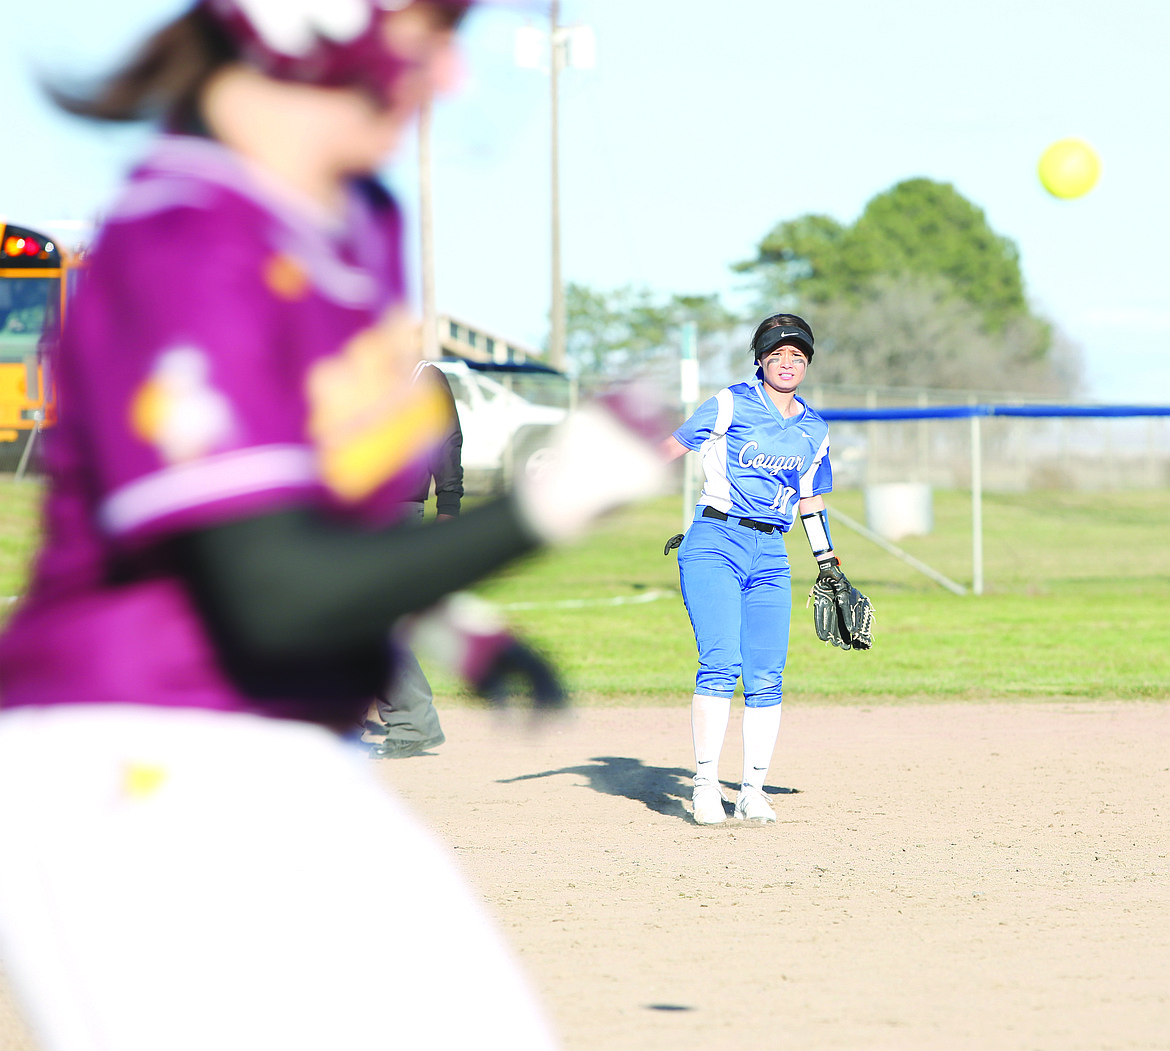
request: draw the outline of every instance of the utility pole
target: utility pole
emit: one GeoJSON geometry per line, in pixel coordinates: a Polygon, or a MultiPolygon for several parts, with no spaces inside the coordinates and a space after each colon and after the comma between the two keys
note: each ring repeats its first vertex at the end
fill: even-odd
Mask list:
{"type": "Polygon", "coordinates": [[[420,109],[418,121],[420,252],[422,312],[422,353],[425,360],[438,360],[441,355],[438,338],[435,278],[432,183],[432,124],[433,106],[431,98],[427,98],[420,109]]]}
{"type": "Polygon", "coordinates": [[[561,0],[550,0],[550,18],[546,37],[545,31],[531,24],[516,31],[516,61],[519,66],[548,73],[550,86],[551,174],[551,284],[549,364],[563,371],[566,361],[566,312],[562,268],[559,157],[559,75],[566,68],[593,69],[596,61],[595,42],[592,30],[587,26],[577,24],[565,26],[560,24],[561,0]]]}
{"type": "Polygon", "coordinates": [[[559,151],[558,113],[559,109],[559,76],[563,63],[564,42],[560,35],[559,19],[560,5],[559,0],[552,0],[550,7],[550,29],[549,33],[550,55],[551,145],[551,324],[549,350],[549,363],[556,369],[563,370],[565,366],[566,346],[566,317],[561,262],[559,151]]]}

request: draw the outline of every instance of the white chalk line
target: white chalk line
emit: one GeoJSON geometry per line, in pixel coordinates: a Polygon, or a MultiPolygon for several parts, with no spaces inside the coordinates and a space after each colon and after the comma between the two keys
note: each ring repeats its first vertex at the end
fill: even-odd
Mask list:
{"type": "MultiPolygon", "coordinates": [[[[651,590],[638,595],[591,599],[569,599],[550,602],[523,602],[503,604],[498,608],[508,611],[524,611],[546,609],[575,609],[595,607],[633,605],[649,603],[673,595],[671,591],[651,590]]],[[[5,596],[0,601],[7,603],[17,602],[19,596],[5,596]]]]}
{"type": "Polygon", "coordinates": [[[592,607],[618,606],[644,604],[671,596],[674,592],[663,590],[653,589],[638,595],[588,599],[570,599],[547,602],[522,602],[501,604],[499,608],[508,611],[522,611],[552,609],[578,609],[592,607]]]}

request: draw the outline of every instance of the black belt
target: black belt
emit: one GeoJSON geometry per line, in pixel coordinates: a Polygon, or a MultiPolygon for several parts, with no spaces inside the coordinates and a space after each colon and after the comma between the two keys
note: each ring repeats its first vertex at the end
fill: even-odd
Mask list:
{"type": "Polygon", "coordinates": [[[709,505],[705,505],[701,517],[717,519],[721,521],[732,521],[742,526],[767,534],[772,534],[777,528],[776,524],[760,522],[746,518],[734,519],[709,505]]]}

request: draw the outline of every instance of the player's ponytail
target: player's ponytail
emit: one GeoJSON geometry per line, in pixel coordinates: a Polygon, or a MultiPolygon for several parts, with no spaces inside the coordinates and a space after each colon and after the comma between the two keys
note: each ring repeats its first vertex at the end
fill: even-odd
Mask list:
{"type": "Polygon", "coordinates": [[[148,39],[128,62],[90,90],[67,88],[50,83],[44,86],[57,105],[71,114],[107,122],[157,121],[172,131],[189,131],[202,129],[199,101],[203,89],[213,74],[239,57],[239,48],[202,6],[198,5],[165,26],[148,39]]]}

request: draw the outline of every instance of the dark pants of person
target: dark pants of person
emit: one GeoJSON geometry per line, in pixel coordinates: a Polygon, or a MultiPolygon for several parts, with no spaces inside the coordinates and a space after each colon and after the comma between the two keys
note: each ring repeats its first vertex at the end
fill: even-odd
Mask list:
{"type": "MultiPolygon", "coordinates": [[[[433,692],[415,656],[410,650],[404,647],[399,650],[395,679],[388,687],[385,694],[375,700],[380,719],[387,727],[386,740],[409,742],[432,741],[443,736],[438,714],[433,703],[433,692]]],[[[409,521],[412,517],[422,521],[425,506],[420,502],[406,505],[410,510],[409,521]]]]}
{"type": "Polygon", "coordinates": [[[432,690],[414,654],[404,647],[398,653],[399,658],[395,679],[385,695],[375,699],[380,720],[386,725],[386,737],[388,741],[419,742],[432,741],[443,736],[437,711],[434,706],[432,690]]]}

